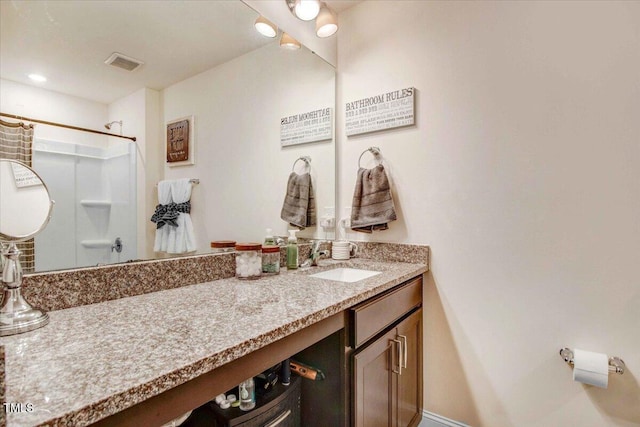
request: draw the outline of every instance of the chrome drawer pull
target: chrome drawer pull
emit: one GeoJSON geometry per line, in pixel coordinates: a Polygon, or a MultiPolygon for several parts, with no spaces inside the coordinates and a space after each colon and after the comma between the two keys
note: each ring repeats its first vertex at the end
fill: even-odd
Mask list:
{"type": "Polygon", "coordinates": [[[275,427],[282,423],[291,414],[291,410],[289,408],[287,411],[283,413],[276,419],[270,423],[265,425],[265,427],[275,427]]]}

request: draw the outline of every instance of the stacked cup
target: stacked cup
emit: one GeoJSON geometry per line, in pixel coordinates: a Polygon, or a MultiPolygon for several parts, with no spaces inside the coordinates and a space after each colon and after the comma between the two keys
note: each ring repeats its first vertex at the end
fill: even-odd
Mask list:
{"type": "Polygon", "coordinates": [[[349,259],[357,254],[358,248],[356,244],[348,241],[334,241],[332,244],[332,248],[331,252],[333,260],[345,260],[349,259]]]}

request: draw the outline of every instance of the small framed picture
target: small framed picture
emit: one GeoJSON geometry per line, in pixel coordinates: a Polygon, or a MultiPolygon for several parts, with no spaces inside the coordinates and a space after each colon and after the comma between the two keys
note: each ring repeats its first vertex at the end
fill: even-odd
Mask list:
{"type": "Polygon", "coordinates": [[[194,116],[190,116],[176,119],[166,123],[166,162],[168,166],[174,166],[195,165],[195,157],[194,142],[195,138],[194,131],[194,116]]]}

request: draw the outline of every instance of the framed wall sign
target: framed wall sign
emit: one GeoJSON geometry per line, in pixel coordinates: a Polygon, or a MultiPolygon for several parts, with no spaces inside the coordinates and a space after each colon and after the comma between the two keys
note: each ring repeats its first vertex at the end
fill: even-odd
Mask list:
{"type": "Polygon", "coordinates": [[[415,116],[414,112],[415,102],[415,88],[409,87],[389,92],[376,94],[369,97],[349,102],[345,104],[345,128],[347,136],[362,134],[377,131],[413,125],[415,124],[415,116]]]}
{"type": "Polygon", "coordinates": [[[18,188],[36,186],[43,185],[43,182],[29,169],[22,166],[21,164],[11,163],[13,173],[16,187],[18,188]]]}
{"type": "Polygon", "coordinates": [[[177,119],[167,122],[166,129],[166,161],[168,166],[176,166],[191,165],[195,164],[194,135],[194,116],[190,116],[177,119]]]}
{"type": "Polygon", "coordinates": [[[329,140],[333,139],[332,124],[332,108],[327,107],[311,111],[291,115],[281,118],[280,133],[281,147],[299,144],[329,140]]]}

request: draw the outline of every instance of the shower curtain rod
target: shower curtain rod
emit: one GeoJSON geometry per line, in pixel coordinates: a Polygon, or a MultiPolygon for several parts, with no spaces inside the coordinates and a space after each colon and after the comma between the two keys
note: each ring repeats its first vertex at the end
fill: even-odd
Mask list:
{"type": "Polygon", "coordinates": [[[23,116],[19,116],[15,115],[2,113],[0,111],[0,116],[8,117],[10,118],[48,125],[54,126],[87,132],[104,135],[121,138],[129,139],[135,142],[137,137],[132,137],[114,134],[86,128],[79,127],[52,122],[36,119],[28,118],[23,116]]]}

